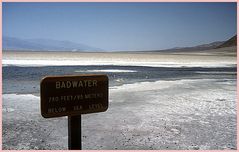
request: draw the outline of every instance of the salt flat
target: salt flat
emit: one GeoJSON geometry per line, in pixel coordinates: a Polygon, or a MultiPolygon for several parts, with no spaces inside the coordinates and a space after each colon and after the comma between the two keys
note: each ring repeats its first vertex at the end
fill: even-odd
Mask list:
{"type": "MultiPolygon", "coordinates": [[[[126,86],[119,88],[110,89],[110,105],[108,112],[94,114],[82,115],[82,133],[83,149],[203,149],[236,149],[236,105],[235,101],[236,97],[236,82],[232,81],[228,84],[221,82],[210,80],[189,80],[187,81],[179,81],[169,82],[167,87],[165,85],[159,86],[153,82],[149,83],[146,88],[140,84],[132,86],[126,86]]],[[[60,118],[45,119],[40,116],[39,96],[27,95],[3,94],[3,149],[67,149],[67,121],[66,117],[60,118]]]]}
{"type": "Polygon", "coordinates": [[[101,53],[96,53],[68,52],[31,52],[7,51],[3,52],[3,60],[2,62],[3,66],[11,65],[24,66],[52,66],[75,65],[111,65],[138,66],[138,65],[142,66],[165,67],[201,67],[199,66],[206,67],[229,66],[236,63],[236,54],[235,47],[231,47],[224,49],[208,50],[197,52],[193,51],[173,53],[159,52],[144,53],[140,52],[134,52],[136,53],[129,52],[121,53],[123,52],[101,53]]]}
{"type": "Polygon", "coordinates": [[[236,122],[237,117],[236,112],[236,60],[235,51],[225,51],[225,49],[208,52],[152,53],[99,53],[33,52],[3,52],[3,149],[67,149],[67,117],[44,119],[40,114],[39,82],[43,76],[50,75],[61,75],[91,73],[103,73],[109,76],[110,83],[109,92],[109,109],[104,113],[87,114],[82,116],[82,134],[83,149],[143,149],[147,150],[151,149],[160,150],[166,149],[175,150],[197,149],[208,150],[237,149],[236,122]]]}

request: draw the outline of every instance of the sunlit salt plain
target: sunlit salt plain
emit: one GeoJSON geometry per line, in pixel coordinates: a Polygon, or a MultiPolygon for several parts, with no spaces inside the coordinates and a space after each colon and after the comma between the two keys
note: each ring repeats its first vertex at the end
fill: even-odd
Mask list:
{"type": "Polygon", "coordinates": [[[73,65],[77,65],[80,67],[70,67],[74,73],[102,73],[110,75],[109,100],[109,108],[106,112],[100,113],[82,115],[82,143],[83,149],[133,150],[214,150],[237,149],[236,122],[237,118],[236,113],[236,56],[229,53],[216,50],[212,53],[203,52],[195,53],[113,53],[41,52],[3,52],[3,78],[4,90],[2,106],[3,108],[3,149],[7,150],[34,149],[61,149],[65,150],[68,148],[67,117],[44,119],[40,114],[39,79],[33,79],[41,77],[36,74],[41,74],[59,67],[59,71],[67,70],[68,66],[73,65]],[[168,79],[159,72],[166,72],[156,67],[168,67],[164,69],[179,75],[176,79],[168,79]],[[185,68],[189,68],[187,77],[180,75],[185,68]],[[144,77],[143,81],[136,79],[135,74],[139,76],[144,77]],[[194,67],[208,68],[203,71],[196,71],[199,69],[194,67]],[[155,74],[157,74],[162,77],[155,78],[155,74]],[[113,80],[119,85],[113,85],[113,80]],[[129,78],[134,79],[134,81],[129,81],[129,78]],[[98,65],[95,67],[89,67],[92,65],[98,65]],[[128,68],[131,66],[138,66],[133,68],[128,68]],[[31,89],[31,93],[25,91],[31,89]],[[163,71],[153,71],[158,69],[163,71]],[[50,68],[46,66],[55,66],[50,68]],[[27,78],[32,79],[29,82],[27,78]],[[214,70],[210,72],[210,68],[214,70]]]}
{"type": "Polygon", "coordinates": [[[162,67],[225,67],[230,66],[236,62],[236,57],[219,55],[192,54],[177,54],[155,53],[150,54],[138,53],[85,53],[73,52],[69,53],[65,52],[32,52],[3,52],[3,58],[2,62],[3,66],[8,66],[12,65],[21,66],[61,66],[68,65],[66,66],[75,65],[108,65],[131,66],[141,66],[162,67]]]}
{"type": "MultiPolygon", "coordinates": [[[[103,113],[90,114],[82,116],[82,134],[83,149],[185,149],[189,149],[193,150],[198,149],[202,150],[215,149],[236,149],[236,143],[236,81],[220,82],[213,80],[179,80],[177,81],[168,81],[146,82],[124,85],[110,88],[110,105],[108,111],[103,113]]],[[[40,99],[37,95],[25,94],[3,94],[3,141],[4,149],[67,149],[68,136],[67,131],[67,121],[66,117],[60,118],[45,119],[40,116],[40,99]],[[13,139],[18,139],[15,144],[11,144],[13,139]]]]}

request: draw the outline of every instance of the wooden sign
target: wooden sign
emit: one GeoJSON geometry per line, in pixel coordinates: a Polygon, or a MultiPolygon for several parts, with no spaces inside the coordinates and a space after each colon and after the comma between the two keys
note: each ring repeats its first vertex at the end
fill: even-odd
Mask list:
{"type": "Polygon", "coordinates": [[[43,78],[40,85],[41,91],[41,113],[43,117],[47,118],[65,116],[72,116],[90,113],[101,112],[108,110],[108,77],[105,75],[80,75],[78,76],[61,76],[47,77],[43,78]]]}

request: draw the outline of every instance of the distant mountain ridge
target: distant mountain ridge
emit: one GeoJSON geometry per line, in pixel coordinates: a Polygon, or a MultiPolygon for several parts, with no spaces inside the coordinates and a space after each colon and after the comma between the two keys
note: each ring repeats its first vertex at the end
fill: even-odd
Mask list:
{"type": "Polygon", "coordinates": [[[229,47],[233,46],[237,46],[237,35],[233,36],[233,37],[226,41],[222,44],[217,47],[218,48],[229,47]]]}
{"type": "MultiPolygon", "coordinates": [[[[206,50],[213,49],[219,46],[225,42],[226,41],[217,41],[215,42],[214,42],[206,44],[199,45],[190,47],[176,47],[168,49],[160,50],[152,50],[148,52],[180,52],[184,51],[182,52],[187,51],[201,51],[206,50]]],[[[145,51],[139,51],[142,52],[147,52],[145,51]]]]}
{"type": "Polygon", "coordinates": [[[3,36],[3,42],[2,40],[3,50],[17,50],[36,51],[100,51],[101,49],[78,43],[73,42],[69,41],[63,41],[47,39],[23,39],[12,37],[3,36]]]}
{"type": "MultiPolygon", "coordinates": [[[[228,40],[226,41],[218,41],[206,44],[199,45],[191,47],[177,47],[169,49],[161,50],[152,50],[148,52],[177,52],[194,51],[200,51],[214,49],[226,47],[236,46],[237,44],[237,35],[234,36],[228,40]]],[[[147,52],[145,51],[139,51],[142,52],[147,52]]]]}
{"type": "Polygon", "coordinates": [[[226,41],[217,41],[215,42],[214,42],[206,44],[199,45],[191,47],[182,47],[178,48],[174,49],[176,48],[168,49],[167,49],[168,51],[172,50],[176,51],[178,50],[183,51],[192,50],[190,51],[197,50],[206,50],[215,48],[224,43],[226,41]]]}
{"type": "MultiPolygon", "coordinates": [[[[97,48],[82,44],[69,41],[63,41],[47,39],[22,39],[11,37],[3,36],[2,42],[3,50],[7,50],[36,51],[69,51],[90,52],[101,52],[104,51],[98,48],[97,48]]],[[[191,51],[198,51],[207,50],[226,47],[235,46],[237,45],[237,35],[233,36],[233,37],[226,41],[218,41],[206,44],[199,45],[191,47],[177,47],[169,49],[161,50],[154,50],[138,51],[134,51],[137,52],[170,52],[191,51]]],[[[122,52],[126,52],[128,51],[124,51],[122,52]]]]}

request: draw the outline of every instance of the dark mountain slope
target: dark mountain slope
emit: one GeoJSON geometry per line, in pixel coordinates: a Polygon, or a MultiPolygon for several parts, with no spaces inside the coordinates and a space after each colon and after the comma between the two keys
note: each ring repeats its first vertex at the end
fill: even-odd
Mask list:
{"type": "Polygon", "coordinates": [[[217,47],[218,48],[229,47],[233,46],[237,46],[237,35],[234,36],[222,44],[217,47]]]}

